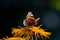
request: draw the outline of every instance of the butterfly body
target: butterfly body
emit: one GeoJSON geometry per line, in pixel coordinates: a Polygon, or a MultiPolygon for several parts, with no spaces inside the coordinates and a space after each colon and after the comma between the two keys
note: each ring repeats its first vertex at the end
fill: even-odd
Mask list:
{"type": "Polygon", "coordinates": [[[26,26],[37,25],[37,23],[40,18],[35,19],[32,13],[30,12],[28,12],[28,13],[25,20],[23,22],[24,26],[26,26]]]}

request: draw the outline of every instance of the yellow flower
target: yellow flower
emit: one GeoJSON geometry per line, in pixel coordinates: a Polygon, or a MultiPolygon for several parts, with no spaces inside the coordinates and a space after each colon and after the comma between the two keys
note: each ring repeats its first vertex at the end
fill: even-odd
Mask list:
{"type": "Polygon", "coordinates": [[[11,37],[9,38],[5,38],[1,40],[28,40],[25,38],[15,37],[11,37]]]}
{"type": "Polygon", "coordinates": [[[20,37],[23,36],[23,38],[27,38],[27,39],[30,39],[35,34],[36,40],[37,40],[37,37],[39,37],[39,35],[43,38],[44,35],[45,38],[49,38],[49,35],[51,35],[51,32],[46,32],[45,29],[40,28],[42,25],[41,25],[37,27],[37,26],[32,25],[31,27],[29,26],[29,27],[25,27],[20,29],[17,28],[13,28],[13,30],[12,30],[12,34],[14,34],[14,36],[18,36],[19,37],[20,36],[20,37]],[[38,35],[38,34],[40,34],[38,35]],[[14,33],[15,33],[15,34],[14,33]]]}
{"type": "MultiPolygon", "coordinates": [[[[36,39],[37,40],[37,37],[39,37],[39,35],[43,38],[43,35],[45,38],[49,38],[49,35],[51,35],[51,32],[46,32],[45,29],[40,28],[35,26],[33,26],[33,28],[30,28],[31,31],[34,32],[36,39]],[[38,34],[40,34],[38,35],[38,34]]],[[[40,25],[41,26],[41,25],[40,25]]]]}

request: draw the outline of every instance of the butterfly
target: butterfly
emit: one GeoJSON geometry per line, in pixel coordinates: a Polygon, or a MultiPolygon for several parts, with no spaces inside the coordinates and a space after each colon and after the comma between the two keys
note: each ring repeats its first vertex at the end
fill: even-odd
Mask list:
{"type": "Polygon", "coordinates": [[[28,12],[27,17],[26,15],[26,19],[24,19],[23,24],[25,26],[37,25],[40,18],[35,19],[33,14],[31,13],[33,12],[28,12]]]}

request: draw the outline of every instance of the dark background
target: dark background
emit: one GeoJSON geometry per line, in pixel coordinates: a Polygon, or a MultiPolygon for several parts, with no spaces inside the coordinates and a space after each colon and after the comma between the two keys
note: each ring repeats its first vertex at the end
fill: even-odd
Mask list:
{"type": "Polygon", "coordinates": [[[19,26],[17,25],[23,26],[23,23],[22,23],[25,18],[25,17],[30,10],[33,14],[34,14],[35,18],[40,17],[41,18],[38,24],[45,24],[41,27],[47,28],[51,33],[52,31],[52,34],[49,39],[46,40],[60,40],[60,0],[0,0],[0,38],[2,38],[8,35],[9,37],[13,36],[11,34],[11,28],[15,27],[19,26]]]}

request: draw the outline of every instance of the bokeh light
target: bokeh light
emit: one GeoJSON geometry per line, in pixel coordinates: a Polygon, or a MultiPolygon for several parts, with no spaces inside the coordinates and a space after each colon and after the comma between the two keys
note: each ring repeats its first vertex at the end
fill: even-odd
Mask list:
{"type": "Polygon", "coordinates": [[[59,23],[59,19],[57,13],[56,13],[52,11],[50,12],[48,12],[48,13],[44,15],[43,20],[44,24],[47,25],[47,28],[52,29],[53,29],[57,28],[59,23]]]}
{"type": "Polygon", "coordinates": [[[47,3],[49,3],[49,7],[50,7],[58,11],[60,11],[60,0],[51,0],[47,3]]]}

